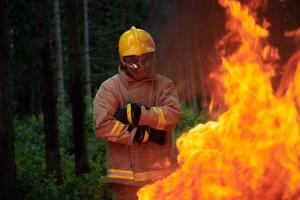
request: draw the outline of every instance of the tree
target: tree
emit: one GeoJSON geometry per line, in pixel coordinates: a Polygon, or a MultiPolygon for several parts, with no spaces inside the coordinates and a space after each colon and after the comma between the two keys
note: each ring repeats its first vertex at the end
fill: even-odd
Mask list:
{"type": "Polygon", "coordinates": [[[84,62],[85,80],[85,90],[86,96],[91,97],[91,89],[90,70],[89,45],[89,30],[88,11],[88,0],[83,0],[83,5],[84,23],[84,35],[83,33],[84,41],[84,62]]]}
{"type": "Polygon", "coordinates": [[[83,74],[82,60],[80,52],[80,46],[81,40],[80,33],[82,29],[80,21],[81,21],[82,17],[79,13],[82,8],[82,1],[76,0],[65,0],[66,35],[67,39],[68,59],[68,66],[70,77],[69,88],[70,86],[70,96],[72,107],[73,138],[74,140],[75,164],[75,168],[76,174],[80,174],[89,171],[88,155],[87,148],[87,139],[85,122],[85,118],[86,106],[84,101],[83,74]]]}
{"type": "Polygon", "coordinates": [[[14,129],[12,113],[11,105],[10,90],[10,79],[9,75],[10,70],[9,65],[9,44],[8,21],[8,1],[5,0],[0,2],[0,64],[1,62],[0,69],[0,164],[0,198],[3,200],[16,199],[16,169],[15,158],[14,135],[14,129]]]}
{"type": "Polygon", "coordinates": [[[38,20],[36,6],[35,7],[36,1],[11,0],[9,4],[10,6],[9,16],[11,44],[11,65],[13,77],[13,89],[14,111],[19,114],[26,114],[30,115],[42,112],[42,101],[40,91],[39,63],[38,48],[36,48],[38,30],[36,26],[38,20]]]}
{"type": "Polygon", "coordinates": [[[58,106],[59,114],[60,112],[61,114],[64,109],[65,100],[64,81],[63,63],[62,54],[62,46],[60,18],[60,11],[59,0],[53,0],[54,10],[54,20],[55,28],[54,26],[55,32],[55,49],[56,57],[57,77],[57,84],[58,102],[58,106]]]}
{"type": "Polygon", "coordinates": [[[43,102],[42,109],[43,107],[44,119],[45,140],[46,144],[46,173],[57,178],[58,182],[62,182],[62,175],[60,163],[59,141],[58,136],[57,108],[57,98],[55,94],[54,83],[53,79],[54,77],[53,69],[51,63],[51,53],[49,41],[50,41],[50,25],[49,20],[50,16],[49,11],[49,4],[48,0],[38,1],[39,20],[38,23],[38,29],[40,30],[38,38],[39,40],[38,46],[40,54],[41,61],[40,65],[40,69],[42,85],[42,91],[41,91],[43,102]]]}

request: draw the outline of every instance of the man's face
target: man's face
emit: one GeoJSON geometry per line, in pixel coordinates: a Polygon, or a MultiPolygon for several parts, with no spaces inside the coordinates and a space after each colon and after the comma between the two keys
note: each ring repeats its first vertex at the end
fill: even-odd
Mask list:
{"type": "Polygon", "coordinates": [[[152,73],[153,68],[154,56],[154,52],[148,52],[150,53],[145,53],[140,55],[136,55],[124,56],[123,59],[125,63],[126,67],[126,70],[129,74],[131,76],[135,79],[137,80],[141,80],[145,78],[152,73]]]}

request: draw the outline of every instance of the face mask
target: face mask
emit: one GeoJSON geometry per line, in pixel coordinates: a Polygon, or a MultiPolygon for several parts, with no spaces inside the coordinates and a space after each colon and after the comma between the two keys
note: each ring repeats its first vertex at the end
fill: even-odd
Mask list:
{"type": "Polygon", "coordinates": [[[153,64],[154,56],[154,52],[150,52],[152,53],[147,53],[140,55],[125,56],[123,59],[125,63],[124,65],[126,66],[126,71],[130,76],[136,80],[142,80],[146,78],[152,74],[153,70],[153,64]]]}

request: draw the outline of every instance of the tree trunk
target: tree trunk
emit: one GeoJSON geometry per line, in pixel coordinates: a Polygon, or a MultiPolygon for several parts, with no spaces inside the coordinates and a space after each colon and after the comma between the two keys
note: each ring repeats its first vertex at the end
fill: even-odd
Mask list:
{"type": "Polygon", "coordinates": [[[82,69],[83,69],[80,54],[80,19],[81,15],[78,15],[81,1],[77,0],[65,0],[66,26],[67,45],[68,51],[68,63],[70,78],[70,95],[72,107],[73,136],[74,140],[75,164],[75,168],[76,174],[84,173],[89,171],[88,157],[87,146],[87,139],[85,123],[85,106],[84,97],[82,69]]]}
{"type": "Polygon", "coordinates": [[[15,158],[14,135],[14,129],[12,113],[11,107],[10,88],[10,80],[9,73],[10,69],[9,64],[9,47],[8,24],[8,1],[5,0],[0,2],[0,64],[1,62],[0,71],[0,200],[13,200],[17,198],[16,191],[16,169],[15,158]]]}
{"type": "Polygon", "coordinates": [[[91,89],[90,70],[89,45],[89,30],[88,11],[88,0],[83,0],[83,4],[84,24],[84,61],[85,79],[85,92],[86,96],[91,97],[91,89]]]}
{"type": "Polygon", "coordinates": [[[61,34],[60,15],[60,11],[59,0],[54,0],[54,11],[55,31],[55,45],[56,57],[57,77],[57,83],[58,103],[58,112],[61,113],[64,109],[65,100],[64,81],[63,63],[62,56],[62,47],[61,34]]]}
{"type": "Polygon", "coordinates": [[[46,171],[47,175],[54,176],[60,184],[62,181],[62,173],[60,163],[59,141],[58,134],[57,109],[57,99],[55,94],[54,81],[53,82],[54,74],[53,69],[51,63],[51,55],[50,46],[49,42],[50,38],[49,8],[48,0],[43,0],[38,3],[39,17],[38,27],[40,31],[39,34],[39,49],[41,61],[40,72],[41,72],[42,92],[43,105],[44,121],[45,138],[46,148],[46,171]]]}

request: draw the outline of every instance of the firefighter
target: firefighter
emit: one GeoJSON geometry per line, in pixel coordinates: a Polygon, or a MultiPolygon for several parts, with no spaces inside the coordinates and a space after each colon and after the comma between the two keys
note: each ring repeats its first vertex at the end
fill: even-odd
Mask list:
{"type": "Polygon", "coordinates": [[[113,199],[117,200],[121,199],[132,200],[137,199],[137,192],[139,188],[147,184],[164,177],[171,173],[176,168],[176,160],[170,132],[174,129],[179,118],[180,111],[177,93],[172,81],[156,72],[153,65],[155,56],[155,44],[150,34],[143,30],[132,27],[122,34],[119,40],[119,47],[118,49],[121,63],[117,74],[102,83],[93,101],[94,126],[96,138],[107,141],[107,174],[108,182],[111,183],[113,194],[113,199]]]}

